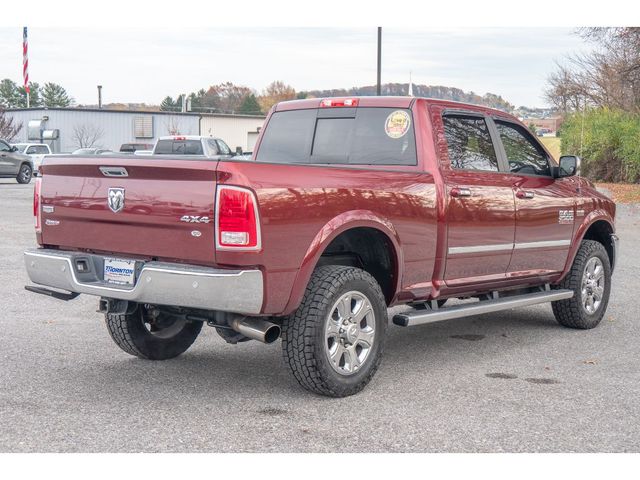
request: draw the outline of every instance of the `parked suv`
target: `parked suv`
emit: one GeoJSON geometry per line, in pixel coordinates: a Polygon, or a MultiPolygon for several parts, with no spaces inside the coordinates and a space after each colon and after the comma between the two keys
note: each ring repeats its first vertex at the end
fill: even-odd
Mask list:
{"type": "Polygon", "coordinates": [[[16,178],[17,182],[23,184],[28,184],[31,180],[34,168],[33,162],[30,156],[20,153],[16,147],[11,145],[4,140],[0,140],[0,178],[16,178]]]}

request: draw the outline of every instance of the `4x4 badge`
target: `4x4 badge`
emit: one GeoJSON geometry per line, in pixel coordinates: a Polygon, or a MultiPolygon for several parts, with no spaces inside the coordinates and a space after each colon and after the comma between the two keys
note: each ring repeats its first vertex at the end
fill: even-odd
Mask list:
{"type": "Polygon", "coordinates": [[[107,201],[109,207],[114,213],[118,213],[123,210],[125,202],[125,192],[124,188],[109,188],[107,201]]]}

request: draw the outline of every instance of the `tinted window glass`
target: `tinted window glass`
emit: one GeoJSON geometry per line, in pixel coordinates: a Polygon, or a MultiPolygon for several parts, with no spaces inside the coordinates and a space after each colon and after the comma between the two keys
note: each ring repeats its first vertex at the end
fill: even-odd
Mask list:
{"type": "Polygon", "coordinates": [[[452,168],[488,171],[498,171],[498,163],[496,154],[486,122],[484,118],[457,116],[445,116],[443,119],[445,136],[448,144],[448,153],[452,168]]]}
{"type": "Polygon", "coordinates": [[[200,140],[172,140],[169,139],[165,140],[159,140],[155,153],[158,154],[193,155],[202,155],[204,154],[202,145],[200,140]]]}
{"type": "Polygon", "coordinates": [[[221,140],[217,140],[218,146],[219,146],[219,150],[221,154],[227,155],[231,153],[231,151],[227,144],[223,141],[221,140]]]}
{"type": "Polygon", "coordinates": [[[337,108],[333,110],[305,110],[278,112],[271,117],[257,155],[257,161],[285,163],[331,163],[373,165],[416,165],[415,137],[411,113],[409,110],[389,108],[370,108],[344,109],[337,108]]]}
{"type": "Polygon", "coordinates": [[[211,151],[212,154],[217,155],[219,152],[218,145],[214,139],[209,139],[207,142],[211,151]]]}
{"type": "Polygon", "coordinates": [[[8,151],[10,150],[10,146],[4,142],[2,141],[0,141],[0,151],[8,151]]]}
{"type": "Polygon", "coordinates": [[[525,129],[518,125],[504,122],[496,121],[496,126],[500,135],[501,140],[505,150],[511,172],[525,174],[551,176],[551,172],[549,162],[546,154],[525,129]]]}
{"type": "Polygon", "coordinates": [[[272,115],[266,128],[258,153],[257,160],[266,162],[287,163],[305,163],[309,161],[309,157],[316,118],[316,110],[296,110],[292,111],[277,112],[272,115]]]}
{"type": "Polygon", "coordinates": [[[348,159],[355,118],[321,118],[317,120],[315,135],[312,152],[315,161],[331,161],[332,159],[339,163],[347,163],[348,159]]]}

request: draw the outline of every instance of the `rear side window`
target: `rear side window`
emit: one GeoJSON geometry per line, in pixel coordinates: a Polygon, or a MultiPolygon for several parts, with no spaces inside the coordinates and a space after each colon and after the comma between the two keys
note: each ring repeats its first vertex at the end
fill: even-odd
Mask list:
{"type": "Polygon", "coordinates": [[[280,163],[342,164],[370,165],[413,165],[417,164],[414,129],[411,112],[404,109],[382,108],[357,108],[337,109],[303,110],[277,112],[272,115],[257,154],[257,161],[280,163]]]}
{"type": "Polygon", "coordinates": [[[204,155],[202,144],[200,140],[175,140],[168,139],[164,140],[159,140],[156,149],[155,153],[158,154],[193,155],[204,155]]]}
{"type": "Polygon", "coordinates": [[[485,119],[480,117],[450,116],[443,116],[444,131],[448,147],[448,153],[452,168],[457,169],[489,171],[498,171],[498,160],[485,119]]]}

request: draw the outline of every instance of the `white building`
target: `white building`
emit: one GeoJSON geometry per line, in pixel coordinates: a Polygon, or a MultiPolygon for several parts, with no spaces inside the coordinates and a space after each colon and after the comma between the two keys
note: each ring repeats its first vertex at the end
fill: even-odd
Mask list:
{"type": "Polygon", "coordinates": [[[81,146],[89,146],[117,151],[124,143],[154,144],[158,137],[168,135],[200,135],[220,137],[233,149],[240,147],[245,151],[252,151],[258,134],[264,122],[265,116],[246,115],[158,112],[71,108],[39,108],[7,110],[7,115],[13,117],[16,123],[22,123],[23,127],[13,142],[39,141],[44,135],[44,141],[50,144],[54,153],[71,152],[81,146]]]}

